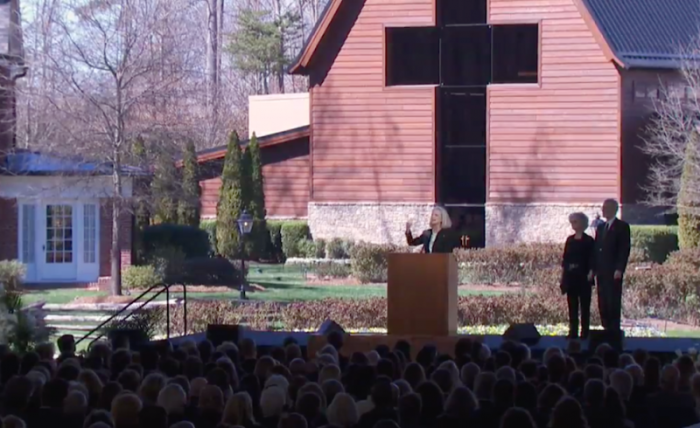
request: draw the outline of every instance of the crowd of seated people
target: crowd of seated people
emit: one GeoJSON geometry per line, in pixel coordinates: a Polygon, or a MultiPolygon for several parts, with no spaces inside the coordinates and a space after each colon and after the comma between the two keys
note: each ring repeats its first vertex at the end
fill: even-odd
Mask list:
{"type": "Polygon", "coordinates": [[[399,341],[394,349],[382,347],[366,354],[342,355],[343,336],[334,332],[328,336],[328,344],[313,358],[307,360],[293,339],[261,356],[253,340],[247,339],[214,347],[210,341],[185,342],[176,348],[148,346],[136,352],[126,346],[113,349],[108,343],[96,342],[85,355],[77,356],[72,336],[60,337],[57,352],[52,344],[38,346],[36,350],[20,356],[5,349],[0,353],[1,413],[3,428],[186,428],[190,427],[299,428],[453,428],[683,428],[700,421],[700,375],[691,356],[683,356],[666,364],[642,351],[621,355],[606,345],[600,345],[592,356],[579,353],[573,341],[570,349],[551,348],[535,361],[527,345],[507,341],[495,352],[466,337],[455,345],[454,357],[438,354],[433,346],[418,350],[413,360],[409,343],[399,341]]]}

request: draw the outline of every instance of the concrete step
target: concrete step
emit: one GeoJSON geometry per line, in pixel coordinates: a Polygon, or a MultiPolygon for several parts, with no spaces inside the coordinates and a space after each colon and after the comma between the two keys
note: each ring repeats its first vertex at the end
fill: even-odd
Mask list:
{"type": "MultiPolygon", "coordinates": [[[[115,312],[124,308],[128,304],[102,303],[94,303],[92,304],[44,304],[43,309],[48,312],[54,312],[58,311],[63,312],[75,311],[86,312],[115,312]]],[[[183,299],[172,299],[168,301],[156,301],[148,303],[143,307],[146,309],[161,307],[163,307],[168,304],[173,305],[178,305],[183,299]]],[[[128,311],[139,308],[142,303],[136,303],[129,308],[128,311]]]]}
{"type": "Polygon", "coordinates": [[[48,322],[77,323],[93,323],[97,325],[109,319],[109,316],[105,315],[104,316],[96,315],[53,315],[49,314],[44,318],[48,322]]]}
{"type": "Polygon", "coordinates": [[[97,325],[91,326],[67,325],[47,323],[47,326],[56,330],[61,331],[88,332],[93,330],[97,325]]]}

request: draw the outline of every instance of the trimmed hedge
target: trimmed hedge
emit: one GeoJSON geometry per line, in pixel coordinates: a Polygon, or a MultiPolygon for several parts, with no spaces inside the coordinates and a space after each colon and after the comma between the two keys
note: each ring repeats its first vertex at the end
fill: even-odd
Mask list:
{"type": "Polygon", "coordinates": [[[281,228],[281,240],[283,252],[286,258],[303,256],[301,247],[302,243],[310,239],[311,236],[309,227],[307,223],[303,221],[287,221],[282,223],[281,228]]]}
{"type": "MultiPolygon", "coordinates": [[[[326,319],[332,319],[347,329],[387,328],[386,298],[364,299],[328,299],[287,303],[267,302],[253,302],[245,304],[219,301],[194,301],[187,304],[191,332],[203,332],[208,324],[243,323],[255,329],[280,329],[284,330],[317,329],[326,319]]],[[[700,326],[700,318],[697,311],[700,292],[700,277],[696,270],[684,268],[681,264],[673,265],[666,264],[644,269],[628,271],[623,298],[623,313],[626,318],[635,319],[657,317],[700,326]]],[[[460,296],[458,304],[458,321],[460,326],[479,325],[507,325],[511,323],[530,322],[541,325],[564,324],[568,322],[567,300],[560,294],[558,284],[560,272],[558,268],[547,268],[539,272],[540,285],[527,291],[497,295],[482,295],[460,296]]],[[[595,289],[592,304],[592,324],[599,324],[595,289]]],[[[181,311],[174,311],[176,328],[182,321],[181,311]]]]}
{"type": "MultiPolygon", "coordinates": [[[[552,268],[560,269],[563,252],[563,244],[537,243],[539,244],[522,244],[505,247],[495,247],[480,249],[473,249],[457,250],[455,254],[459,263],[461,284],[484,285],[516,285],[523,286],[540,285],[542,272],[552,268]]],[[[633,247],[630,257],[629,265],[636,265],[645,262],[644,251],[633,247]]]]}
{"type": "Polygon", "coordinates": [[[388,245],[380,245],[364,243],[357,243],[350,252],[352,276],[364,284],[367,283],[382,283],[387,282],[388,276],[388,254],[398,252],[409,252],[411,248],[388,245]]]}
{"type": "Polygon", "coordinates": [[[162,282],[162,276],[158,274],[154,266],[149,265],[137,266],[133,265],[124,269],[122,273],[122,284],[123,288],[128,290],[141,289],[146,289],[162,282]]]}
{"type": "Polygon", "coordinates": [[[209,255],[210,251],[210,240],[209,236],[205,230],[195,227],[183,225],[171,224],[160,224],[147,227],[142,233],[145,256],[147,260],[151,258],[156,251],[163,248],[176,248],[182,251],[186,258],[205,257],[209,255]]]}
{"type": "Polygon", "coordinates": [[[656,263],[663,263],[667,260],[668,255],[679,248],[678,235],[678,226],[631,226],[631,238],[633,247],[643,252],[645,259],[656,263]]]}

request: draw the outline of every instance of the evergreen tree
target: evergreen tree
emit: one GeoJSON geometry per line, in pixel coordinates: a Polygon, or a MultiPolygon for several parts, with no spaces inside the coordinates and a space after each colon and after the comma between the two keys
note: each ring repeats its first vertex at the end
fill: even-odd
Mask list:
{"type": "Polygon", "coordinates": [[[153,211],[158,222],[163,223],[177,223],[178,218],[177,207],[178,194],[177,189],[177,170],[173,158],[165,150],[161,150],[157,156],[154,172],[153,180],[151,184],[151,195],[153,202],[153,211]]]}
{"type": "Polygon", "coordinates": [[[216,229],[217,249],[219,255],[230,259],[239,256],[239,234],[237,221],[244,208],[242,186],[242,156],[238,134],[234,131],[230,136],[222,174],[222,181],[217,209],[217,225],[216,229]]]}
{"type": "Polygon", "coordinates": [[[247,150],[250,154],[250,166],[251,170],[250,175],[250,201],[248,206],[248,210],[254,220],[254,224],[250,239],[252,246],[251,251],[258,259],[271,247],[270,236],[265,223],[266,214],[262,164],[260,148],[256,135],[254,133],[249,143],[247,150]]]}
{"type": "MultiPolygon", "coordinates": [[[[137,177],[134,182],[135,204],[134,209],[136,233],[134,235],[135,258],[137,263],[143,262],[145,256],[145,252],[142,234],[144,229],[150,225],[151,219],[151,211],[148,202],[148,191],[149,183],[147,178],[137,177]]],[[[133,156],[135,165],[140,168],[147,168],[147,152],[144,140],[139,136],[133,143],[131,152],[133,156]]]]}
{"type": "Polygon", "coordinates": [[[700,247],[700,207],[697,201],[696,193],[700,187],[700,174],[697,170],[698,160],[697,146],[698,142],[698,136],[696,133],[688,142],[686,148],[686,154],[684,162],[684,166],[681,177],[677,208],[678,214],[678,229],[679,247],[683,249],[696,248],[700,247]]]}
{"type": "Polygon", "coordinates": [[[199,170],[196,155],[196,150],[193,141],[189,140],[186,145],[183,158],[182,175],[182,190],[180,198],[178,200],[178,216],[180,224],[199,227],[200,221],[200,206],[201,188],[199,184],[199,170]]]}
{"type": "Polygon", "coordinates": [[[249,213],[253,216],[255,220],[265,220],[266,214],[263,171],[260,148],[256,135],[254,133],[248,147],[251,159],[251,194],[249,208],[249,213]]]}

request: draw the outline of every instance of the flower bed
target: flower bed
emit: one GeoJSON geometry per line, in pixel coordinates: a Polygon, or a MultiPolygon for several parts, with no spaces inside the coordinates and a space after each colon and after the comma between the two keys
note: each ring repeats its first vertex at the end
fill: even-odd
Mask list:
{"type": "MultiPolygon", "coordinates": [[[[496,325],[494,326],[466,326],[458,328],[458,334],[475,336],[496,335],[502,335],[507,329],[509,325],[496,325]]],[[[626,337],[666,337],[664,333],[653,327],[637,326],[623,327],[626,337]]],[[[564,336],[568,334],[568,325],[564,324],[557,324],[555,325],[537,325],[536,327],[541,336],[564,336]]],[[[386,334],[388,330],[381,328],[368,328],[366,329],[345,329],[346,332],[352,334],[386,334]]],[[[305,329],[294,331],[312,333],[317,330],[305,329]]],[[[602,327],[592,327],[595,329],[602,329],[602,327]]]]}

